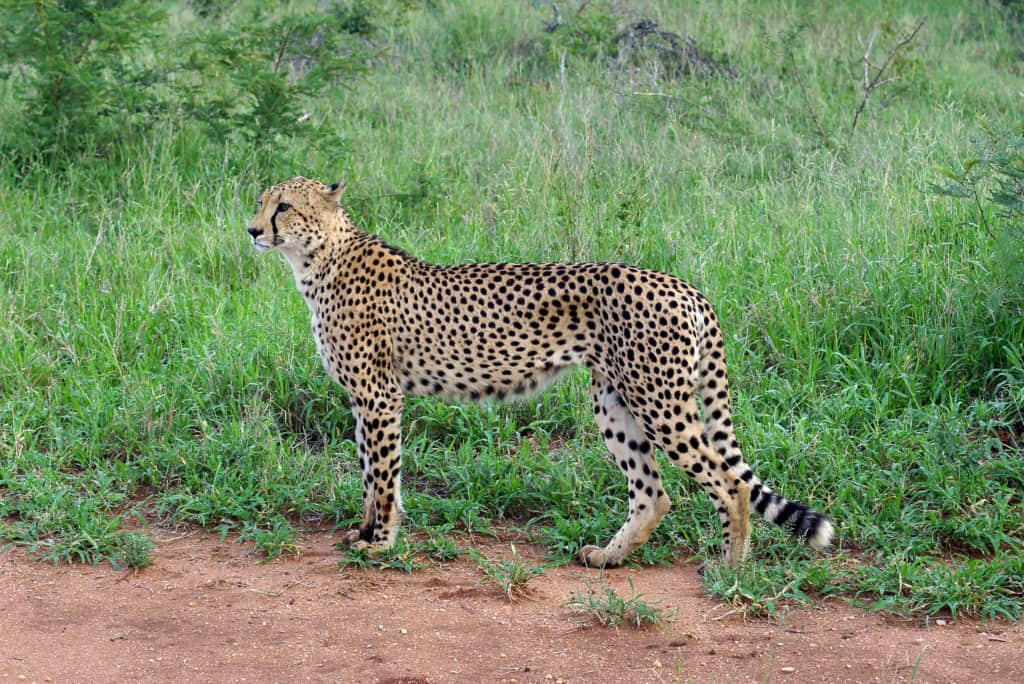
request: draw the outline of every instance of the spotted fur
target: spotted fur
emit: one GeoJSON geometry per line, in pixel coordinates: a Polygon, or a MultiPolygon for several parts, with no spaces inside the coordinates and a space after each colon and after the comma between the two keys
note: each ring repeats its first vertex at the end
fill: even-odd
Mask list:
{"type": "Polygon", "coordinates": [[[350,394],[363,477],[364,520],[344,541],[376,552],[394,545],[402,516],[400,424],[405,395],[428,394],[462,400],[503,399],[534,392],[574,365],[585,365],[591,370],[593,411],[607,447],[627,479],[629,503],[626,522],[606,546],[581,548],[578,559],[591,566],[616,565],[646,541],[671,506],[654,453],[657,449],[701,484],[716,506],[722,525],[725,560],[737,564],[748,552],[750,508],[818,548],[828,547],[834,532],[829,520],[805,505],[787,500],[768,489],[743,460],[733,429],[723,336],[709,301],[693,287],[673,276],[616,263],[484,264],[440,266],[422,262],[358,229],[338,202],[345,187],[296,178],[263,191],[259,211],[247,228],[257,249],[281,251],[291,265],[298,288],[311,310],[314,337],[326,370],[350,394]]]}

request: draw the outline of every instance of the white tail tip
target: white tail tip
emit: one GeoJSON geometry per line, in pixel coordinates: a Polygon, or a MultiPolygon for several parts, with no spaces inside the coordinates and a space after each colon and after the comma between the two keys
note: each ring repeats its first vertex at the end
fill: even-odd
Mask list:
{"type": "Polygon", "coordinates": [[[819,549],[825,549],[829,547],[834,537],[834,529],[831,523],[827,520],[821,520],[813,536],[808,539],[809,546],[819,549]]]}

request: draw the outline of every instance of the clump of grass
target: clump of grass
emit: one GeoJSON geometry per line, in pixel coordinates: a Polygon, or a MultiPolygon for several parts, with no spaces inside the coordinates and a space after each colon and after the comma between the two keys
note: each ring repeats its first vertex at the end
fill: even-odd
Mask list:
{"type": "Polygon", "coordinates": [[[393,548],[378,554],[372,554],[366,549],[353,550],[349,549],[346,557],[338,561],[339,570],[349,567],[353,567],[366,569],[375,568],[379,570],[397,570],[410,574],[427,566],[418,559],[418,551],[403,538],[399,540],[393,548]]]}
{"type": "Polygon", "coordinates": [[[648,625],[657,625],[674,619],[678,610],[661,607],[662,600],[649,601],[643,600],[643,595],[636,592],[632,579],[629,579],[630,594],[629,598],[623,598],[612,588],[603,583],[596,592],[589,582],[569,600],[566,605],[577,609],[593,618],[602,626],[613,627],[628,625],[638,629],[648,625]]]}
{"type": "Polygon", "coordinates": [[[472,554],[474,559],[480,568],[484,576],[480,583],[493,583],[500,587],[509,601],[515,601],[530,596],[532,591],[529,585],[532,580],[544,573],[544,566],[535,566],[523,560],[516,550],[514,545],[511,545],[512,559],[497,561],[489,559],[477,552],[472,554]]]}
{"type": "Polygon", "coordinates": [[[424,553],[432,559],[439,562],[445,562],[454,560],[460,556],[464,555],[468,552],[457,544],[454,538],[450,534],[450,530],[446,530],[443,525],[439,531],[436,531],[425,541],[419,544],[424,553]]]}
{"type": "Polygon", "coordinates": [[[123,532],[119,537],[119,551],[111,556],[111,563],[117,567],[119,560],[130,568],[141,569],[149,566],[152,562],[153,540],[147,534],[137,531],[123,532]]]}
{"type": "Polygon", "coordinates": [[[296,530],[287,520],[277,518],[266,527],[260,527],[253,523],[246,523],[240,537],[240,541],[250,541],[254,542],[256,550],[264,554],[264,562],[269,562],[281,556],[295,556],[299,554],[296,530]]]}
{"type": "Polygon", "coordinates": [[[841,585],[844,592],[863,596],[869,600],[853,599],[853,603],[872,609],[902,614],[949,615],[955,618],[966,616],[985,620],[1006,619],[1017,621],[1022,616],[1021,601],[1024,594],[1024,560],[1017,553],[1000,553],[990,560],[971,559],[938,564],[922,559],[905,560],[893,557],[885,566],[868,565],[845,571],[841,585]]]}
{"type": "Polygon", "coordinates": [[[808,592],[814,590],[823,591],[831,574],[825,563],[783,562],[746,563],[734,568],[721,563],[712,563],[705,566],[704,575],[705,587],[710,594],[724,600],[735,610],[751,616],[775,616],[781,608],[787,605],[812,603],[808,592]]]}

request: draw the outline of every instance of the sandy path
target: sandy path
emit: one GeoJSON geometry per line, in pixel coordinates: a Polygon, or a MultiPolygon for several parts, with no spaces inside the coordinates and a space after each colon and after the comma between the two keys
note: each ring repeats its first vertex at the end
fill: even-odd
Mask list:
{"type": "MultiPolygon", "coordinates": [[[[332,682],[886,682],[1024,682],[1024,628],[1018,625],[949,621],[943,627],[866,613],[836,602],[793,610],[775,621],[747,619],[705,596],[693,565],[607,571],[605,580],[623,596],[629,595],[628,577],[643,596],[679,610],[673,622],[644,630],[600,628],[564,604],[573,593],[598,578],[598,572],[571,565],[552,569],[532,583],[534,597],[510,605],[497,589],[477,583],[482,574],[472,561],[462,560],[408,575],[392,571],[347,569],[339,573],[333,535],[317,534],[305,538],[302,557],[262,564],[243,547],[200,532],[187,535],[158,531],[155,564],[139,572],[118,572],[107,566],[53,566],[25,559],[18,550],[0,553],[0,682],[208,681],[213,682],[297,681],[332,682]]],[[[480,547],[489,557],[508,556],[508,544],[489,543],[480,547]]],[[[517,544],[519,554],[539,564],[541,550],[517,544]]]]}

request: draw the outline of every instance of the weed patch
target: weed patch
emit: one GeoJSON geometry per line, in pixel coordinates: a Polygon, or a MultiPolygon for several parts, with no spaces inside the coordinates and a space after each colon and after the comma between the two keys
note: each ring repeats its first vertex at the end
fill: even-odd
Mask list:
{"type": "Polygon", "coordinates": [[[515,601],[527,597],[531,594],[530,581],[543,574],[544,570],[543,566],[534,566],[523,560],[518,554],[513,544],[511,548],[512,557],[507,560],[491,560],[479,553],[474,553],[473,557],[484,576],[481,582],[498,585],[509,601],[515,601]]]}
{"type": "Polygon", "coordinates": [[[624,598],[609,586],[602,584],[596,591],[589,583],[565,604],[574,608],[594,619],[602,626],[608,627],[631,626],[638,629],[648,626],[661,624],[674,618],[675,610],[662,607],[660,600],[652,601],[645,601],[642,594],[637,594],[631,578],[629,581],[630,595],[624,598]]]}

